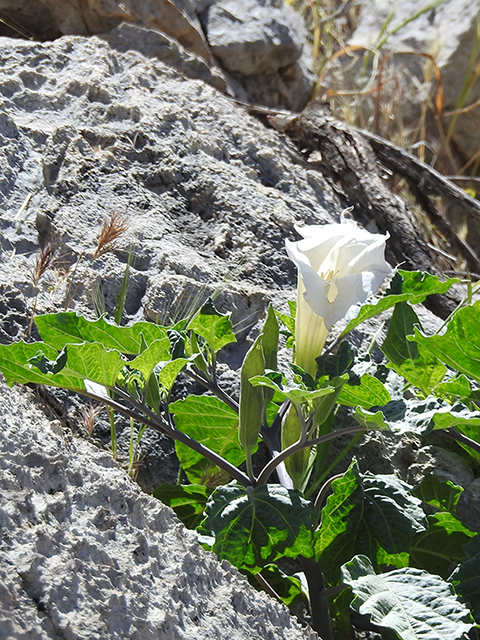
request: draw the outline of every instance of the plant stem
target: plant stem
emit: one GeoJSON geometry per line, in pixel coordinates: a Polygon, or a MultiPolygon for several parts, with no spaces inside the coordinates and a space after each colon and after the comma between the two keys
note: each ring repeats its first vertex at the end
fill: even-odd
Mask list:
{"type": "Polygon", "coordinates": [[[315,508],[320,511],[322,507],[326,497],[331,488],[332,483],[336,480],[343,477],[344,475],[342,472],[329,478],[322,486],[318,493],[314,503],[315,508]]]}
{"type": "Polygon", "coordinates": [[[299,441],[285,449],[274,458],[267,463],[260,474],[257,481],[257,485],[265,484],[269,477],[280,463],[294,453],[306,447],[308,447],[323,443],[340,436],[361,431],[369,430],[369,427],[359,426],[355,426],[339,430],[314,439],[303,442],[299,441]]]}
{"type": "Polygon", "coordinates": [[[260,573],[256,573],[258,574],[255,574],[255,578],[257,581],[266,592],[275,599],[279,602],[282,603],[282,599],[280,597],[267,581],[260,573]]]}
{"type": "Polygon", "coordinates": [[[468,437],[463,434],[459,433],[454,427],[452,427],[444,431],[445,435],[450,438],[471,448],[478,453],[480,453],[480,443],[477,442],[468,437]]]}
{"type": "Polygon", "coordinates": [[[233,410],[238,413],[239,409],[238,403],[225,392],[215,383],[209,380],[191,369],[188,369],[184,372],[192,378],[192,379],[201,384],[207,389],[213,392],[218,398],[222,400],[233,410]]]}
{"type": "Polygon", "coordinates": [[[322,640],[333,640],[333,635],[331,625],[330,614],[328,604],[328,593],[326,589],[323,575],[319,564],[312,558],[306,558],[300,555],[298,559],[307,580],[309,590],[311,614],[311,627],[318,633],[322,640]]]}
{"type": "Polygon", "coordinates": [[[311,496],[339,463],[349,452],[358,441],[362,435],[362,433],[358,431],[349,443],[340,453],[322,474],[318,479],[315,479],[314,483],[304,493],[305,497],[308,498],[311,496]]]}
{"type": "Polygon", "coordinates": [[[114,411],[112,407],[109,411],[110,430],[111,434],[111,441],[112,455],[115,461],[117,459],[117,442],[115,425],[114,418],[114,411]]]}
{"type": "Polygon", "coordinates": [[[112,388],[111,390],[125,399],[133,405],[140,413],[136,412],[108,397],[99,395],[85,391],[81,391],[82,394],[108,405],[126,415],[148,426],[181,442],[203,456],[228,473],[231,477],[239,482],[243,486],[248,487],[252,484],[249,478],[242,472],[218,454],[203,445],[177,429],[171,427],[162,417],[158,416],[152,412],[144,405],[138,402],[127,393],[117,388],[112,388]]]}

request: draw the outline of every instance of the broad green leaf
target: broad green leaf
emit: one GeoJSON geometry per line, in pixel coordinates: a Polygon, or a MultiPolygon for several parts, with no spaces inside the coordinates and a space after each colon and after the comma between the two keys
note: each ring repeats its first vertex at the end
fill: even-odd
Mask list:
{"type": "Polygon", "coordinates": [[[360,406],[366,409],[369,409],[374,406],[382,406],[391,401],[391,397],[388,391],[381,381],[369,374],[365,374],[361,376],[359,385],[344,385],[342,388],[338,397],[338,403],[342,405],[355,407],[360,406]]]}
{"type": "Polygon", "coordinates": [[[420,345],[407,339],[407,336],[413,336],[416,327],[421,328],[421,324],[414,310],[406,303],[398,303],[395,307],[389,326],[386,338],[382,345],[381,349],[388,359],[390,367],[423,392],[426,397],[444,378],[446,373],[446,367],[434,356],[427,350],[420,345]]]}
{"type": "Polygon", "coordinates": [[[446,332],[442,335],[425,336],[416,328],[414,340],[424,347],[434,356],[453,369],[475,380],[480,383],[480,300],[474,304],[458,310],[453,316],[448,325],[446,332]]]}
{"type": "Polygon", "coordinates": [[[275,314],[286,328],[288,335],[293,337],[295,334],[295,317],[287,315],[275,310],[275,314]]]}
{"type": "Polygon", "coordinates": [[[261,386],[273,389],[284,398],[287,398],[301,403],[308,400],[313,400],[335,392],[335,388],[332,386],[328,386],[320,389],[312,390],[297,388],[289,388],[283,389],[280,384],[277,384],[271,379],[266,376],[255,376],[250,379],[250,383],[254,386],[261,386]]]}
{"type": "Polygon", "coordinates": [[[392,280],[390,287],[382,297],[370,304],[363,304],[360,308],[358,315],[347,324],[340,337],[342,337],[366,320],[379,314],[393,307],[400,302],[408,302],[412,304],[422,303],[428,295],[437,294],[443,294],[447,292],[453,284],[459,282],[459,279],[446,278],[443,282],[436,276],[424,272],[399,270],[392,280]]]}
{"type": "Polygon", "coordinates": [[[457,593],[462,601],[470,606],[475,621],[480,625],[480,536],[476,536],[463,547],[468,557],[453,573],[450,577],[449,580],[454,586],[457,593]]]}
{"type": "MultiPolygon", "coordinates": [[[[170,405],[170,411],[174,415],[177,428],[222,456],[231,463],[238,467],[246,458],[238,440],[238,415],[223,402],[216,397],[191,395],[184,400],[177,401],[170,405]]],[[[228,476],[211,462],[198,453],[182,443],[176,442],[176,449],[181,465],[189,480],[194,484],[206,484],[211,487],[229,481],[228,476]]]]}
{"type": "Polygon", "coordinates": [[[187,342],[187,334],[183,331],[179,331],[176,329],[167,329],[167,335],[169,339],[171,345],[170,354],[171,359],[173,360],[186,357],[185,349],[187,342]]]}
{"type": "Polygon", "coordinates": [[[468,399],[471,395],[473,390],[470,381],[462,374],[435,386],[435,395],[452,399],[468,399]]]}
{"type": "Polygon", "coordinates": [[[428,474],[422,478],[418,486],[414,489],[412,493],[423,502],[428,504],[441,511],[455,515],[455,509],[463,489],[462,487],[455,485],[449,481],[442,481],[432,474],[428,474]]]}
{"type": "Polygon", "coordinates": [[[459,402],[452,406],[444,401],[433,396],[429,396],[422,400],[414,398],[391,401],[375,412],[368,411],[358,406],[353,416],[358,423],[371,428],[387,428],[399,434],[408,433],[414,433],[418,435],[424,435],[435,429],[447,429],[455,426],[458,430],[471,429],[479,430],[480,424],[480,411],[471,411],[463,404],[459,402]]]}
{"type": "Polygon", "coordinates": [[[232,483],[215,490],[207,504],[206,518],[202,524],[205,531],[215,536],[215,543],[212,549],[220,559],[227,559],[238,568],[257,573],[266,565],[283,556],[295,558],[300,555],[310,558],[313,554],[313,526],[316,516],[316,511],[311,502],[304,500],[298,491],[287,489],[280,485],[262,485],[255,488],[247,488],[232,483]]]}
{"type": "Polygon", "coordinates": [[[192,330],[198,335],[204,338],[214,354],[228,344],[236,341],[232,325],[230,318],[231,314],[220,314],[214,306],[210,299],[200,310],[198,314],[192,319],[187,328],[188,330],[192,330]]]}
{"type": "MultiPolygon", "coordinates": [[[[480,443],[480,425],[478,421],[480,412],[478,411],[468,413],[468,409],[464,409],[464,419],[453,423],[451,426],[455,427],[455,430],[461,433],[477,443],[480,443]]],[[[462,442],[457,442],[461,447],[468,452],[471,457],[475,458],[477,462],[480,461],[480,453],[467,444],[462,442]]],[[[463,406],[459,402],[458,405],[463,406]]]]}
{"type": "Polygon", "coordinates": [[[173,485],[163,484],[153,491],[152,495],[173,509],[178,517],[188,529],[192,529],[196,528],[203,518],[204,510],[209,496],[212,492],[208,488],[202,485],[173,485]]]}
{"type": "Polygon", "coordinates": [[[439,575],[445,579],[449,577],[456,565],[467,559],[462,547],[476,534],[463,525],[456,517],[449,513],[441,512],[427,517],[428,525],[426,531],[419,533],[413,538],[410,553],[410,566],[424,569],[430,573],[439,575]]]}
{"type": "Polygon", "coordinates": [[[55,348],[40,342],[36,343],[17,342],[9,345],[0,345],[0,369],[4,374],[7,384],[11,385],[16,382],[24,384],[35,383],[81,391],[85,390],[84,380],[88,380],[109,387],[113,387],[119,373],[126,363],[118,351],[105,349],[100,343],[70,344],[59,354],[55,348]],[[58,373],[41,373],[48,370],[58,370],[58,373]],[[59,368],[60,361],[65,363],[63,367],[59,368]],[[32,363],[37,362],[38,366],[32,363]],[[67,355],[65,360],[65,351],[67,355]]]}
{"type": "Polygon", "coordinates": [[[350,585],[355,596],[351,607],[362,615],[368,616],[372,623],[386,629],[393,629],[401,640],[461,640],[473,625],[469,611],[456,597],[452,587],[440,577],[415,568],[402,568],[377,576],[368,557],[359,555],[342,567],[343,581],[350,585]]]}
{"type": "Polygon", "coordinates": [[[119,326],[103,318],[93,321],[89,321],[73,312],[40,315],[35,318],[36,325],[44,342],[60,350],[68,343],[99,342],[107,349],[116,349],[124,354],[139,355],[142,351],[142,335],[147,345],[156,340],[160,340],[166,336],[166,329],[150,322],[138,322],[130,326],[119,326]]]}
{"type": "Polygon", "coordinates": [[[327,375],[331,379],[342,376],[344,374],[350,372],[354,364],[357,353],[356,349],[351,346],[347,341],[343,341],[340,345],[336,354],[332,354],[322,355],[316,358],[317,366],[318,364],[316,378],[327,375]]]}
{"type": "Polygon", "coordinates": [[[301,580],[294,575],[292,576],[285,573],[275,564],[268,564],[262,569],[261,573],[268,583],[280,597],[282,601],[285,605],[290,606],[298,602],[308,602],[308,598],[303,588],[301,580]]]}
{"type": "Polygon", "coordinates": [[[424,517],[419,500],[411,495],[409,486],[394,476],[385,475],[361,474],[355,461],[343,477],[334,481],[332,485],[333,492],[322,511],[322,522],[315,534],[315,553],[330,584],[338,582],[340,575],[340,566],[355,555],[361,553],[368,554],[377,567],[384,565],[406,566],[408,559],[408,553],[412,537],[424,529],[423,521],[424,517]]]}
{"type": "Polygon", "coordinates": [[[179,358],[169,361],[164,364],[160,364],[157,368],[159,371],[159,380],[163,387],[170,391],[179,373],[183,370],[185,366],[192,358],[179,358]]]}
{"type": "Polygon", "coordinates": [[[359,404],[351,416],[356,420],[356,422],[363,427],[374,430],[385,430],[389,431],[390,427],[383,414],[380,410],[374,412],[363,409],[359,404]]]}
{"type": "MultiPolygon", "coordinates": [[[[295,385],[299,385],[303,388],[311,390],[315,390],[319,386],[312,376],[308,373],[301,367],[293,363],[288,363],[289,368],[291,369],[294,374],[293,381],[295,385]]],[[[328,378],[326,377],[321,380],[328,380],[328,378]]],[[[275,382],[279,382],[276,379],[275,382]]]]}
{"type": "Polygon", "coordinates": [[[166,361],[170,360],[170,340],[166,336],[158,340],[155,340],[151,343],[134,359],[128,363],[131,368],[140,371],[145,381],[149,381],[148,380],[156,365],[161,361],[166,361]]]}

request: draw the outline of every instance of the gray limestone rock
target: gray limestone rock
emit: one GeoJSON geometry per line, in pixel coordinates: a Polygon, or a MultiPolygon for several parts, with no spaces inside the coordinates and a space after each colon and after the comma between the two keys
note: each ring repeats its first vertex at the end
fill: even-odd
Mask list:
{"type": "MultiPolygon", "coordinates": [[[[284,252],[284,238],[294,236],[294,222],[328,222],[339,218],[334,195],[319,174],[304,165],[292,146],[206,83],[183,76],[177,65],[169,66],[148,55],[152,41],[158,42],[158,34],[125,24],[105,38],[67,37],[45,44],[3,39],[1,48],[0,89],[0,154],[4,168],[0,182],[0,341],[4,343],[27,336],[32,314],[63,310],[67,296],[69,307],[95,318],[96,309],[112,314],[119,293],[132,241],[134,256],[123,321],[146,319],[167,321],[197,308],[213,293],[221,311],[233,310],[239,342],[221,356],[237,369],[270,300],[295,296],[296,271],[284,252]],[[129,231],[117,241],[115,250],[91,261],[104,220],[115,210],[128,219],[129,231]],[[41,244],[49,237],[57,248],[57,259],[36,283],[32,275],[41,244]],[[127,50],[136,32],[142,36],[135,51],[127,50]]],[[[176,474],[171,442],[154,434],[143,439],[145,463],[138,479],[149,490],[176,474]]],[[[82,405],[62,392],[49,392],[49,402],[57,415],[77,432],[81,431],[82,405]]],[[[108,447],[110,428],[103,417],[92,436],[108,447]]],[[[128,423],[118,423],[121,456],[128,450],[128,423]]]]}
{"type": "Polygon", "coordinates": [[[273,73],[282,68],[290,65],[299,59],[305,45],[307,33],[300,16],[284,6],[283,2],[278,0],[219,0],[210,6],[203,20],[212,51],[227,71],[241,74],[245,76],[273,73]]]}
{"type": "MultiPolygon", "coordinates": [[[[148,315],[169,313],[157,284],[152,294],[153,278],[161,272],[165,288],[169,277],[183,276],[202,286],[220,287],[233,278],[248,289],[268,291],[265,300],[295,282],[294,269],[284,253],[284,238],[293,232],[294,222],[327,222],[337,215],[334,196],[318,173],[304,166],[290,145],[209,86],[183,77],[174,69],[135,51],[120,52],[101,39],[63,38],[47,44],[5,39],[2,44],[2,65],[0,76],[2,161],[5,168],[0,186],[2,245],[0,280],[16,287],[18,298],[33,302],[38,292],[38,311],[43,311],[63,305],[67,283],[63,273],[81,260],[76,273],[75,302],[89,308],[97,286],[101,287],[109,313],[115,301],[132,239],[135,255],[126,313],[126,319],[144,315],[142,300],[146,295],[148,315]],[[129,219],[129,231],[113,252],[91,263],[102,222],[115,210],[129,219]],[[59,248],[61,264],[34,288],[30,275],[41,234],[41,240],[50,235],[59,248]]],[[[251,325],[258,321],[260,310],[257,304],[251,325]]]]}
{"type": "Polygon", "coordinates": [[[125,22],[100,37],[108,42],[109,46],[122,52],[133,51],[138,51],[147,57],[159,60],[190,78],[202,80],[218,89],[224,93],[232,93],[224,76],[220,69],[207,63],[204,58],[189,51],[173,38],[158,30],[152,29],[125,22]]]}
{"type": "Polygon", "coordinates": [[[43,40],[55,39],[63,35],[91,35],[109,32],[124,21],[151,27],[167,34],[182,44],[185,48],[209,62],[211,56],[202,29],[191,0],[126,0],[90,0],[86,2],[82,0],[0,0],[0,10],[2,14],[2,22],[0,28],[1,35],[43,40]]]}
{"type": "Polygon", "coordinates": [[[213,54],[219,61],[223,69],[232,75],[246,91],[250,102],[300,111],[307,103],[311,95],[314,81],[312,57],[307,43],[308,35],[302,19],[292,8],[285,5],[282,0],[218,0],[211,2],[200,16],[213,54]]]}
{"type": "Polygon", "coordinates": [[[0,451],[0,524],[2,532],[0,548],[0,637],[4,640],[103,640],[118,638],[133,640],[245,640],[253,637],[268,640],[313,640],[318,636],[294,622],[285,608],[266,595],[256,592],[238,572],[226,562],[219,564],[212,553],[203,552],[193,533],[184,529],[170,509],[142,492],[118,467],[109,455],[63,432],[58,422],[49,423],[35,405],[33,394],[29,390],[10,389],[0,381],[2,400],[0,451]]]}
{"type": "MultiPolygon", "coordinates": [[[[221,311],[233,310],[240,341],[226,353],[220,371],[234,390],[231,367],[237,368],[270,300],[279,305],[295,297],[296,272],[283,250],[285,237],[294,238],[293,224],[336,222],[340,213],[334,193],[318,172],[306,165],[288,140],[260,123],[216,89],[189,74],[150,56],[150,34],[133,50],[121,43],[134,32],[125,26],[106,38],[65,37],[45,44],[2,38],[0,50],[0,154],[3,170],[0,179],[0,341],[8,342],[28,335],[32,313],[63,310],[64,304],[94,318],[96,308],[113,313],[132,242],[135,252],[123,321],[174,318],[197,307],[214,292],[221,311]],[[116,210],[128,221],[128,231],[118,239],[112,251],[95,260],[93,256],[103,222],[116,210]],[[40,246],[49,239],[58,247],[57,258],[38,279],[33,275],[40,246]]],[[[0,599],[0,637],[10,640],[48,640],[232,638],[314,638],[312,633],[297,626],[283,608],[252,591],[234,570],[204,553],[165,507],[140,492],[110,458],[87,443],[67,436],[40,413],[28,391],[10,390],[1,383],[2,400],[0,521],[2,528],[0,599]]],[[[154,488],[163,461],[172,475],[171,446],[151,437],[148,477],[143,486],[154,488]]],[[[79,400],[60,391],[48,397],[50,408],[65,421],[81,423],[79,400]]]]}

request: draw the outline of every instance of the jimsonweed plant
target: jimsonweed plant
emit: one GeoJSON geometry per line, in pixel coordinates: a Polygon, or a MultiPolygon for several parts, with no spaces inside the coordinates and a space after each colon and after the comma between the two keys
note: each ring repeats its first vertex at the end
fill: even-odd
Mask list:
{"type": "Polygon", "coordinates": [[[455,512],[462,489],[427,475],[416,488],[391,475],[377,475],[360,469],[354,458],[340,475],[336,469],[365,429],[422,436],[440,429],[466,450],[474,467],[480,463],[480,412],[477,407],[480,378],[480,302],[460,307],[440,334],[426,335],[413,308],[430,294],[444,294],[456,281],[418,272],[397,271],[383,295],[371,298],[391,270],[384,258],[386,237],[371,234],[346,221],[340,224],[299,228],[303,240],[287,243],[288,253],[299,269],[298,303],[290,303],[290,314],[278,313],[270,305],[262,331],[246,354],[240,373],[240,399],[232,398],[221,386],[217,369],[218,352],[236,340],[229,314],[221,314],[209,299],[193,318],[165,327],[142,321],[125,328],[103,318],[93,321],[68,312],[38,316],[36,322],[42,341],[0,345],[0,368],[8,383],[39,383],[68,389],[100,401],[138,423],[173,437],[185,484],[159,487],[153,494],[172,506],[186,526],[198,531],[200,541],[287,605],[295,605],[324,640],[353,637],[350,612],[357,611],[357,619],[389,637],[406,639],[465,638],[480,620],[480,537],[461,523],[455,512]],[[362,322],[389,309],[394,310],[382,348],[386,360],[378,366],[366,353],[359,355],[345,337],[362,322]],[[201,383],[208,393],[174,400],[174,383],[180,374],[201,383]],[[350,315],[335,352],[321,354],[332,324],[350,315]],[[345,447],[332,462],[328,449],[332,440],[341,437],[345,447]],[[292,361],[285,367],[279,365],[279,344],[283,353],[293,346],[292,361]]]}

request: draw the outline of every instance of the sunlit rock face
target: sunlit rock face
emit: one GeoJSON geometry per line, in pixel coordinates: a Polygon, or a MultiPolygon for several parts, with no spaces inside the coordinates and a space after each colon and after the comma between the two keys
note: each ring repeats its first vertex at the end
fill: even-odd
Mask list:
{"type": "MultiPolygon", "coordinates": [[[[219,307],[233,310],[240,342],[225,358],[235,367],[269,300],[294,295],[295,275],[284,251],[284,235],[294,236],[293,223],[333,221],[335,199],[320,176],[292,161],[292,148],[213,87],[155,59],[121,45],[122,29],[109,39],[66,37],[47,43],[3,39],[0,51],[0,131],[2,170],[0,184],[0,340],[4,343],[26,336],[34,305],[38,313],[62,310],[70,286],[69,306],[93,318],[99,301],[111,315],[121,285],[131,242],[135,253],[123,320],[172,319],[192,308],[220,286],[219,307]],[[111,253],[91,262],[102,224],[116,210],[129,224],[111,253]],[[40,249],[49,239],[57,249],[58,260],[35,283],[32,273],[40,249]]],[[[45,405],[29,390],[11,390],[1,381],[2,407],[0,446],[1,545],[0,636],[9,640],[106,639],[274,638],[297,639],[314,636],[291,620],[286,609],[251,589],[241,575],[202,550],[169,509],[140,491],[109,454],[76,437],[82,430],[80,400],[60,391],[48,395],[49,417],[57,416],[74,428],[76,436],[45,416],[45,405]]],[[[146,435],[142,485],[149,490],[176,474],[172,443],[165,438],[146,435]]],[[[94,430],[94,440],[108,448],[108,427],[104,416],[94,430]]],[[[128,445],[128,425],[119,425],[120,458],[128,445]]],[[[220,364],[227,380],[232,377],[227,363],[220,364]]]]}

